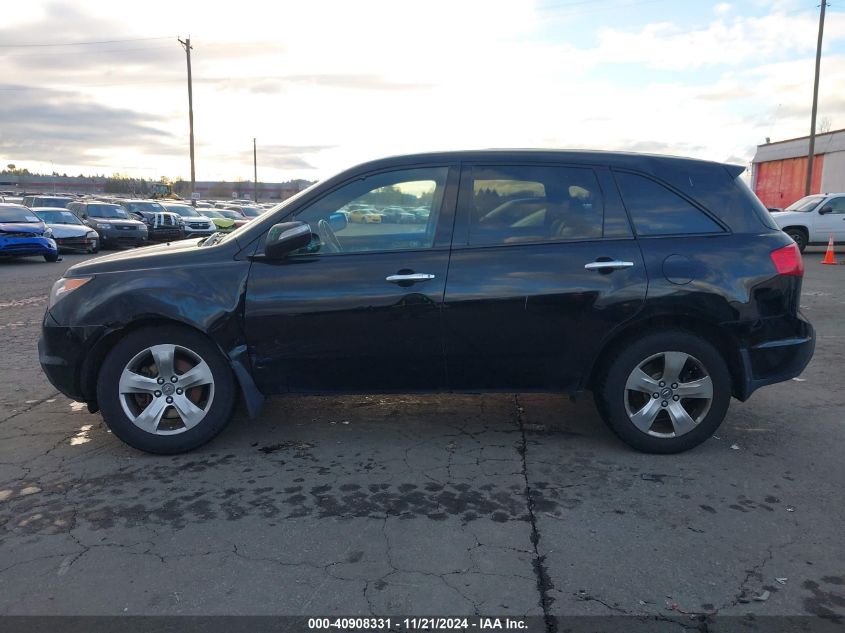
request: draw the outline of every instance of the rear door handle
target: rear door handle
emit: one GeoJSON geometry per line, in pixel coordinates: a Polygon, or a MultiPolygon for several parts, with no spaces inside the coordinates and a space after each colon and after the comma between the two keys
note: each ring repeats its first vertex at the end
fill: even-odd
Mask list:
{"type": "Polygon", "coordinates": [[[435,279],[435,274],[417,273],[411,273],[409,274],[396,274],[386,277],[386,281],[393,283],[426,281],[427,280],[435,279]]]}
{"type": "Polygon", "coordinates": [[[583,267],[588,270],[614,270],[634,267],[634,262],[614,260],[609,261],[600,261],[590,262],[583,267]]]}

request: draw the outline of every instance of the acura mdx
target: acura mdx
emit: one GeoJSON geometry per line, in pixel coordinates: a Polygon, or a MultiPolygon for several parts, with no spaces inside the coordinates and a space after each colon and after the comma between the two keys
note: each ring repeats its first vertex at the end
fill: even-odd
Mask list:
{"type": "Polygon", "coordinates": [[[711,436],[726,416],[731,396],[744,401],[758,388],[798,376],[813,356],[814,330],[798,311],[803,267],[800,251],[741,180],[742,166],[671,157],[587,151],[500,150],[425,154],[388,158],[355,167],[304,191],[233,232],[100,257],[72,266],[52,288],[39,345],[40,362],[50,381],[63,393],[99,412],[115,435],[138,449],[158,453],[187,451],[213,438],[229,420],[240,396],[252,417],[272,394],[317,393],[539,391],[571,394],[591,390],[604,421],[628,445],[646,452],[671,453],[692,448],[711,436]],[[351,205],[407,210],[415,223],[351,222],[346,211],[351,205]]]}

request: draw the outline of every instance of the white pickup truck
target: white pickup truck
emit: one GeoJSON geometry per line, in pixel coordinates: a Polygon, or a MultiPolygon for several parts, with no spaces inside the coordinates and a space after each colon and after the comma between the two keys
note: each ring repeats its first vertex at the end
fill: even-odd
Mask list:
{"type": "Polygon", "coordinates": [[[800,199],[782,211],[772,213],[772,217],[779,227],[795,241],[802,252],[807,245],[822,245],[827,243],[831,235],[836,242],[845,242],[845,193],[826,193],[807,196],[800,199]]]}

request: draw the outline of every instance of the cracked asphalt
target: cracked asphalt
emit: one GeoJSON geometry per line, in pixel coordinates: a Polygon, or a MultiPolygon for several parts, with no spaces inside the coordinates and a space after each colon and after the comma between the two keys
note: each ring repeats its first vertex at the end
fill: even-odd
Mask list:
{"type": "Polygon", "coordinates": [[[802,306],[819,333],[815,359],[800,379],[762,390],[745,403],[734,402],[718,435],[693,452],[672,456],[642,455],[628,449],[602,425],[588,396],[573,403],[561,396],[525,394],[276,398],[269,401],[258,421],[240,416],[211,444],[186,456],[152,456],[133,451],[111,436],[100,417],[55,392],[40,372],[35,345],[50,285],[79,255],[51,265],[39,260],[0,263],[0,554],[0,614],[70,614],[500,615],[544,617],[551,626],[555,616],[624,614],[689,625],[691,615],[845,615],[845,549],[843,545],[845,462],[845,395],[840,386],[845,337],[845,266],[820,266],[820,254],[808,254],[802,306]]]}

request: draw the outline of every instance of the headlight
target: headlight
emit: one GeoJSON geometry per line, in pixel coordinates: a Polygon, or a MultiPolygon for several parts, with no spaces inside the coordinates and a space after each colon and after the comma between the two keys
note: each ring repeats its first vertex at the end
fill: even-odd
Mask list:
{"type": "Polygon", "coordinates": [[[94,277],[81,277],[79,278],[61,278],[54,283],[49,296],[48,309],[53,307],[57,301],[66,295],[82,286],[90,281],[94,277]]]}
{"type": "Polygon", "coordinates": [[[51,228],[47,227],[43,233],[43,237],[47,238],[51,238],[53,237],[53,233],[51,228]]]}
{"type": "Polygon", "coordinates": [[[109,223],[100,223],[99,225],[98,223],[98,228],[105,229],[111,229],[114,227],[109,223]]]}

